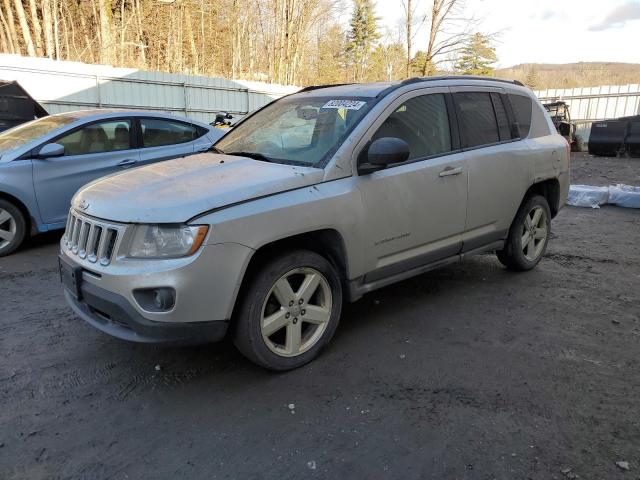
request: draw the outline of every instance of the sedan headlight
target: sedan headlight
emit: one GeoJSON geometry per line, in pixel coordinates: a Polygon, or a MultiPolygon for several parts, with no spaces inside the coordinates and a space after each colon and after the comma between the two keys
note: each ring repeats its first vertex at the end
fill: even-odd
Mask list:
{"type": "Polygon", "coordinates": [[[173,226],[151,225],[137,225],[130,246],[128,256],[136,258],[174,258],[188,256],[194,253],[199,249],[203,242],[208,230],[208,226],[173,226]]]}

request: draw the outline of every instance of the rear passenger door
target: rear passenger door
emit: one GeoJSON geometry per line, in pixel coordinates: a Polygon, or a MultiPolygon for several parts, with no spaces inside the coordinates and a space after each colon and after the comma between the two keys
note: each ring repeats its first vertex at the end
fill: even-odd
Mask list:
{"type": "Polygon", "coordinates": [[[201,137],[205,132],[201,132],[199,127],[189,123],[177,120],[173,120],[151,117],[142,117],[138,119],[139,125],[140,163],[147,164],[193,154],[195,150],[194,146],[197,139],[201,137]]]}
{"type": "Polygon", "coordinates": [[[528,186],[532,174],[531,153],[526,143],[519,140],[520,135],[511,118],[510,104],[500,88],[457,87],[451,88],[460,130],[461,148],[468,154],[468,205],[466,226],[463,238],[463,251],[469,251],[480,248],[505,238],[516,211],[528,186]]]}
{"type": "Polygon", "coordinates": [[[465,156],[459,149],[455,120],[451,115],[452,107],[447,88],[430,88],[407,93],[395,100],[373,124],[363,141],[387,137],[399,138],[409,143],[410,155],[408,161],[370,174],[357,176],[357,184],[364,204],[365,224],[364,250],[368,253],[366,282],[373,282],[458,254],[462,245],[461,236],[464,229],[467,200],[467,173],[465,156]]]}

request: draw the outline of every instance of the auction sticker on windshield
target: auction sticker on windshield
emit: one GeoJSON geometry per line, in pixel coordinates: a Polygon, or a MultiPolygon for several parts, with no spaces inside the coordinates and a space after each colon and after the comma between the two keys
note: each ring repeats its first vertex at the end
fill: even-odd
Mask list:
{"type": "Polygon", "coordinates": [[[363,101],[349,100],[331,100],[324,104],[322,108],[330,108],[335,109],[344,108],[350,110],[358,110],[367,103],[363,101]]]}

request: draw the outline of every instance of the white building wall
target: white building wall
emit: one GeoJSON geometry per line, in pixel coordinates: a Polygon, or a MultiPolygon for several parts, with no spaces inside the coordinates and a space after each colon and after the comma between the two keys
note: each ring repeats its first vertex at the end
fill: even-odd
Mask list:
{"type": "Polygon", "coordinates": [[[587,143],[592,122],[599,120],[605,120],[628,116],[640,115],[640,84],[632,84],[628,85],[591,87],[567,89],[548,89],[534,92],[543,103],[562,100],[568,103],[572,119],[577,125],[577,132],[587,143]]]}
{"type": "Polygon", "coordinates": [[[50,113],[58,113],[72,110],[102,108],[128,108],[163,111],[180,115],[208,123],[213,122],[216,112],[229,112],[239,117],[264,105],[275,99],[297,91],[299,87],[199,76],[141,71],[132,69],[28,57],[0,53],[0,80],[16,81],[50,113]]]}

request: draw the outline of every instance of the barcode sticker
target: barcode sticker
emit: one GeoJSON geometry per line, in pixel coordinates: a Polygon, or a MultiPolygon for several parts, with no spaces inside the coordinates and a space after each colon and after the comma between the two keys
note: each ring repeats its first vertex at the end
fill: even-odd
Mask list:
{"type": "Polygon", "coordinates": [[[324,104],[322,108],[327,109],[329,108],[336,109],[344,108],[348,110],[358,110],[367,103],[363,101],[349,100],[331,100],[324,104]]]}

